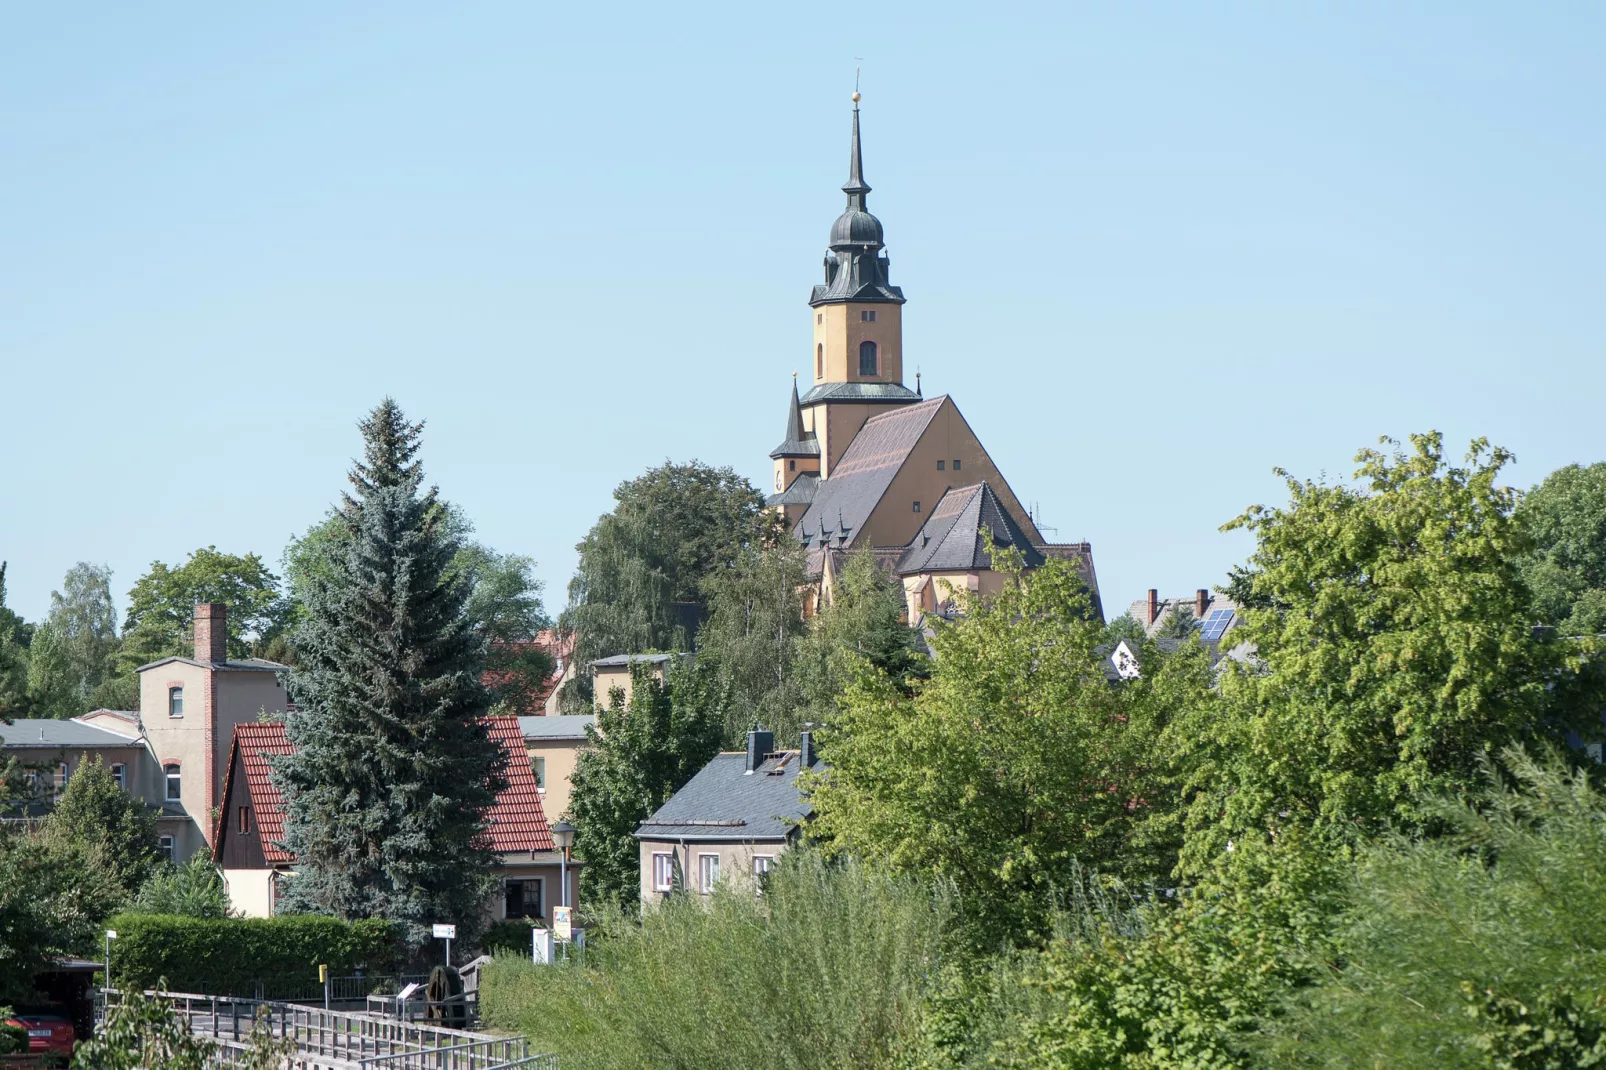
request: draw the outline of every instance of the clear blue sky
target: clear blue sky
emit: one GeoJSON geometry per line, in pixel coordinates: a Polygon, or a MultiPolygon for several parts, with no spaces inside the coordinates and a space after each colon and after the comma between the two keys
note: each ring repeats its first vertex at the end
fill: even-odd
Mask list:
{"type": "Polygon", "coordinates": [[[154,558],[175,563],[199,545],[277,557],[338,496],[358,439],[353,423],[386,392],[427,423],[426,469],[493,547],[534,555],[557,610],[582,536],[619,482],[668,457],[732,465],[763,486],[792,373],[810,357],[809,291],[842,199],[854,57],[862,56],[867,173],[906,305],[906,367],[924,370],[926,393],[951,393],[1017,491],[1064,540],[1091,539],[1107,605],[1115,609],[1153,585],[1174,594],[1217,583],[1248,544],[1216,529],[1250,503],[1282,500],[1271,467],[1348,476],[1354,451],[1383,435],[1441,428],[1456,448],[1480,434],[1516,451],[1521,486],[1562,464],[1606,458],[1599,414],[1606,394],[1605,7],[1596,3],[943,5],[115,4],[0,8],[0,557],[10,560],[11,604],[34,619],[75,560],[109,563],[118,600],[154,558]]]}

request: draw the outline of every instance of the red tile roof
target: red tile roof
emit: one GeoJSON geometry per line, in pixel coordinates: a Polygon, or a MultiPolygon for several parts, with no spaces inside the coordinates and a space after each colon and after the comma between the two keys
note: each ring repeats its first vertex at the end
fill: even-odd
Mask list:
{"type": "MultiPolygon", "coordinates": [[[[235,725],[233,745],[241,755],[249,795],[266,861],[271,865],[292,862],[294,857],[281,846],[284,835],[283,797],[270,778],[270,756],[293,753],[294,748],[287,738],[283,720],[273,720],[235,725]]],[[[226,808],[230,795],[230,784],[225,782],[223,797],[226,808]]],[[[234,764],[232,755],[225,780],[232,779],[234,764]]],[[[214,838],[214,843],[221,843],[222,828],[214,838]]]]}
{"type": "MultiPolygon", "coordinates": [[[[519,724],[516,716],[494,716],[485,718],[491,737],[503,747],[507,787],[500,793],[490,809],[488,833],[492,849],[500,853],[555,850],[519,724]]],[[[242,754],[248,792],[268,864],[293,863],[294,857],[279,845],[284,835],[284,800],[270,778],[269,756],[294,753],[294,748],[287,737],[283,720],[235,725],[233,747],[242,754]]],[[[226,804],[230,796],[233,762],[232,754],[222,794],[226,804]]],[[[213,843],[221,843],[221,827],[213,843]]]]}

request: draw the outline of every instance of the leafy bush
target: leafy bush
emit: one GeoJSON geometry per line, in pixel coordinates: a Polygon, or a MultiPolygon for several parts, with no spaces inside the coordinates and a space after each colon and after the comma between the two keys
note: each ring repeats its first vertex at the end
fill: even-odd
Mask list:
{"type": "Polygon", "coordinates": [[[120,935],[112,944],[112,976],[115,986],[151,988],[164,978],[169,990],[225,995],[253,995],[256,981],[273,990],[317,984],[317,965],[326,963],[335,975],[361,968],[374,973],[394,972],[398,950],[398,933],[390,923],[375,919],[347,923],[320,916],[287,916],[268,918],[196,918],[184,916],[123,914],[107,924],[120,935]]]}
{"type": "Polygon", "coordinates": [[[488,926],[484,935],[481,939],[482,948],[485,952],[495,954],[499,953],[522,954],[529,956],[532,944],[531,934],[539,919],[509,919],[497,921],[488,926]]]}
{"type": "Polygon", "coordinates": [[[940,969],[953,915],[952,896],[851,863],[833,867],[808,852],[795,852],[771,871],[765,896],[723,889],[705,902],[695,897],[677,898],[648,911],[639,924],[615,914],[593,928],[584,960],[544,967],[504,956],[488,969],[481,989],[482,1013],[492,1026],[529,1035],[538,1049],[559,1051],[565,1067],[586,1070],[667,1066],[823,1068],[891,1066],[898,1036],[912,1027],[925,980],[940,969]]]}
{"type": "Polygon", "coordinates": [[[224,918],[230,914],[230,902],[224,882],[207,853],[198,853],[182,865],[166,865],[157,869],[140,889],[132,908],[142,914],[177,915],[204,918],[224,918]]]}
{"type": "Polygon", "coordinates": [[[1561,761],[1537,762],[1518,750],[1506,753],[1503,775],[1488,769],[1485,790],[1470,800],[1438,803],[1432,810],[1454,833],[1439,840],[1394,840],[1363,855],[1338,938],[1345,968],[1332,970],[1323,985],[1304,994],[1297,1013],[1280,1032],[1274,1053],[1293,1065],[1547,1068],[1606,1066],[1606,839],[1606,798],[1582,772],[1570,772],[1561,761]]]}
{"type": "MultiPolygon", "coordinates": [[[[24,1027],[0,1023],[0,1054],[27,1052],[30,1043],[27,1032],[24,1027]]],[[[0,1015],[8,1016],[11,1012],[5,1009],[0,1009],[0,1015]]]]}

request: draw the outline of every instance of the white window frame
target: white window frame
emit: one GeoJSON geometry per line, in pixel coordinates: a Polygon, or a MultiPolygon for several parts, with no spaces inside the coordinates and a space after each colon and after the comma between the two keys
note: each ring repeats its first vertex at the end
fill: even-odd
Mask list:
{"type": "Polygon", "coordinates": [[[63,761],[58,763],[52,774],[52,793],[54,800],[59,801],[65,790],[69,778],[67,762],[63,761]]]}
{"type": "Polygon", "coordinates": [[[698,860],[699,888],[702,894],[711,894],[720,877],[720,855],[716,853],[699,853],[698,860]]]}
{"type": "Polygon", "coordinates": [[[170,763],[163,766],[164,778],[164,802],[182,802],[182,790],[181,765],[170,763]]]}
{"type": "Polygon", "coordinates": [[[109,768],[110,774],[120,789],[127,791],[126,780],[126,767],[124,763],[112,763],[109,768]]]}
{"type": "Polygon", "coordinates": [[[547,788],[546,781],[546,758],[539,756],[531,756],[532,772],[536,780],[539,792],[544,794],[547,788]]]}
{"type": "Polygon", "coordinates": [[[176,861],[175,846],[175,841],[173,836],[169,835],[162,835],[158,837],[158,853],[171,863],[176,861]]]}
{"type": "Polygon", "coordinates": [[[672,852],[652,852],[652,871],[653,891],[667,892],[673,890],[674,868],[674,856],[672,852]]]}
{"type": "Polygon", "coordinates": [[[763,896],[763,882],[765,876],[774,863],[775,856],[754,854],[751,863],[755,895],[763,896]]]}
{"type": "Polygon", "coordinates": [[[184,685],[173,685],[168,687],[168,695],[169,715],[170,719],[181,719],[184,715],[184,685]],[[175,698],[177,699],[175,712],[175,698]]]}

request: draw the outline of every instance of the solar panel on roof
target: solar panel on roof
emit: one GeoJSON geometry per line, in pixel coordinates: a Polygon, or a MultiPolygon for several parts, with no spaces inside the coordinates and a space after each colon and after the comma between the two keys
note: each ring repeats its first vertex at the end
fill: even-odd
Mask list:
{"type": "Polygon", "coordinates": [[[1219,609],[1212,611],[1200,625],[1202,637],[1210,642],[1220,639],[1233,620],[1235,611],[1231,609],[1219,609]]]}

